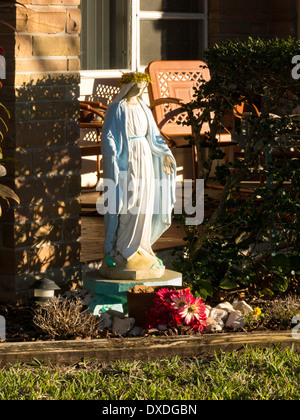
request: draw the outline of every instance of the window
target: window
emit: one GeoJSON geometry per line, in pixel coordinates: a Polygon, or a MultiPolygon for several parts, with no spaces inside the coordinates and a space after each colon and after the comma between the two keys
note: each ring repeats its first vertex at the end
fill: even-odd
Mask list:
{"type": "Polygon", "coordinates": [[[131,67],[130,59],[131,57],[129,50],[130,47],[129,20],[130,0],[81,0],[82,22],[81,45],[81,68],[84,70],[125,69],[131,67]]]}
{"type": "Polygon", "coordinates": [[[201,58],[205,45],[206,18],[205,0],[140,0],[139,22],[140,28],[140,66],[145,67],[150,62],[154,60],[179,60],[197,59],[201,58]]]}
{"type": "Polygon", "coordinates": [[[143,70],[152,60],[172,60],[201,59],[203,50],[207,47],[207,0],[81,0],[82,20],[81,51],[82,70],[143,70]]]}

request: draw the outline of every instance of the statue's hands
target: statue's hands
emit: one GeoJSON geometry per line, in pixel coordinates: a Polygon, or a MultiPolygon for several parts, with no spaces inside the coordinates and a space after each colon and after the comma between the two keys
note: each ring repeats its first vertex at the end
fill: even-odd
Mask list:
{"type": "Polygon", "coordinates": [[[167,174],[169,175],[173,173],[174,172],[175,164],[174,159],[170,156],[168,155],[164,157],[163,164],[163,171],[167,174]]]}

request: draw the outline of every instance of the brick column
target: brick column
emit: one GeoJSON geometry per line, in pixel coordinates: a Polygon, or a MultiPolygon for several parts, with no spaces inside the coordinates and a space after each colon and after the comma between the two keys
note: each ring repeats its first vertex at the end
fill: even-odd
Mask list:
{"type": "Polygon", "coordinates": [[[20,205],[3,206],[3,214],[0,220],[0,302],[14,302],[27,300],[30,286],[36,279],[46,276],[53,279],[60,285],[70,280],[79,281],[81,277],[80,262],[80,206],[79,202],[81,157],[78,145],[79,135],[78,114],[80,51],[80,0],[22,0],[26,7],[11,7],[1,11],[1,19],[10,23],[14,28],[0,26],[0,45],[6,50],[7,66],[7,79],[3,80],[4,88],[0,90],[0,101],[5,103],[11,113],[8,134],[2,144],[4,156],[16,159],[8,165],[8,175],[0,180],[15,190],[21,201],[20,205]]]}

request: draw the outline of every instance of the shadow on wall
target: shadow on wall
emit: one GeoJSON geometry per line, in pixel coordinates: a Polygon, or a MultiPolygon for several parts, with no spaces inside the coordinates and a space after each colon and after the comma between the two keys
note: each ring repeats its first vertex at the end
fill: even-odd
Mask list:
{"type": "Polygon", "coordinates": [[[65,75],[59,74],[36,79],[32,76],[21,75],[24,83],[15,90],[11,87],[7,90],[5,104],[11,112],[8,133],[3,142],[3,156],[12,160],[7,164],[7,175],[1,180],[18,194],[21,204],[17,205],[3,203],[3,215],[0,220],[1,230],[0,275],[19,275],[19,287],[26,290],[38,275],[44,274],[53,279],[59,284],[71,279],[80,279],[80,206],[79,197],[81,189],[80,175],[81,163],[81,155],[79,147],[79,75],[75,74],[65,75]],[[9,89],[13,96],[9,96],[9,89]]]}

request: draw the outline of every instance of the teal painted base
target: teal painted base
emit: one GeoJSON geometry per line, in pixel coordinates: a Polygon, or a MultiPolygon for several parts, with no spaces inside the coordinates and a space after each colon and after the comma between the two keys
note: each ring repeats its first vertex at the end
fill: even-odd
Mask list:
{"type": "Polygon", "coordinates": [[[103,278],[100,274],[98,270],[87,273],[83,280],[83,288],[94,294],[94,297],[90,304],[90,310],[95,315],[99,315],[108,310],[116,310],[125,314],[127,314],[127,290],[132,289],[135,285],[156,286],[182,286],[182,274],[171,270],[166,270],[164,275],[161,279],[133,280],[112,280],[103,278]]]}

